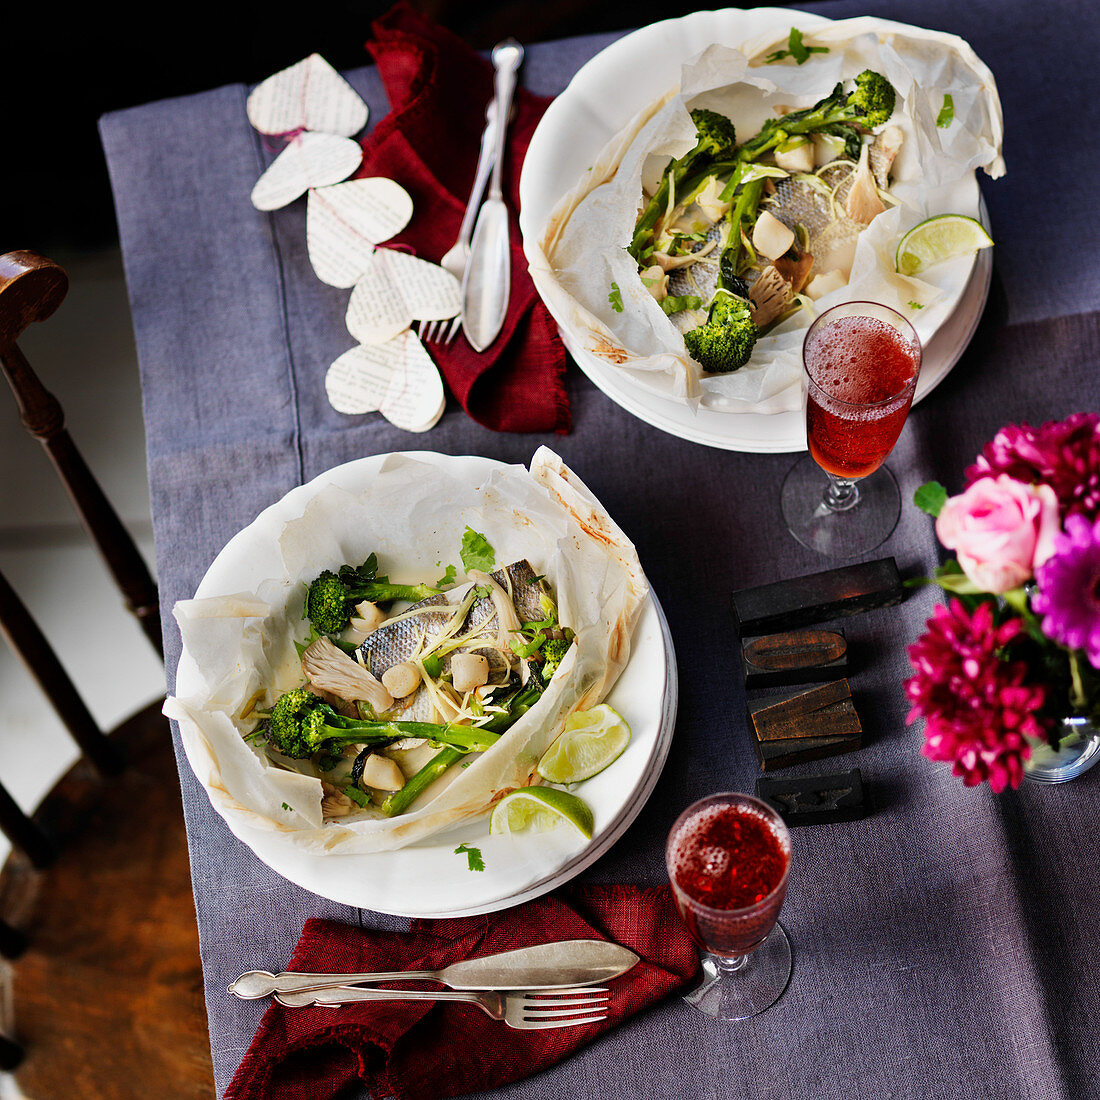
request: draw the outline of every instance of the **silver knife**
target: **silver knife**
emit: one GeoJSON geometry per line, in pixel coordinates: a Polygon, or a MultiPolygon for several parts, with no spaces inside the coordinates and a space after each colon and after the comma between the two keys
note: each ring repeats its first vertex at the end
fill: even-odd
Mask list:
{"type": "Polygon", "coordinates": [[[228,991],[243,999],[255,999],[275,993],[306,993],[384,981],[434,980],[455,989],[472,990],[543,989],[563,988],[607,981],[624,973],[639,961],[638,955],[620,945],[600,940],[570,940],[533,946],[456,963],[437,971],[409,971],[351,974],[284,972],[276,975],[265,971],[248,971],[228,986],[228,991]]]}
{"type": "Polygon", "coordinates": [[[486,200],[479,211],[463,282],[462,328],[468,341],[476,351],[483,351],[492,343],[502,328],[510,294],[510,254],[508,212],[502,196],[501,181],[507,125],[519,67],[524,57],[524,49],[515,39],[507,39],[493,48],[492,57],[495,70],[495,98],[497,126],[496,154],[486,200]]]}

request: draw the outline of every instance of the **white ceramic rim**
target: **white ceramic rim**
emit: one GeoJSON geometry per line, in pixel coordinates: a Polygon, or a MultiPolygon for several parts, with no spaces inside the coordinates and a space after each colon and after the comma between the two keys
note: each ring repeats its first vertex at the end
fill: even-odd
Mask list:
{"type": "MultiPolygon", "coordinates": [[[[391,915],[422,918],[475,915],[504,909],[539,896],[572,879],[610,849],[640,813],[663,768],[671,743],[678,703],[678,677],[672,640],[661,605],[651,592],[636,628],[631,659],[605,701],[631,718],[632,742],[611,768],[578,787],[578,794],[595,792],[596,831],[587,843],[566,841],[559,855],[547,834],[504,838],[488,838],[488,815],[397,851],[354,855],[311,856],[281,842],[277,836],[250,829],[227,817],[226,824],[268,867],[300,887],[336,902],[391,915]],[[483,873],[472,872],[454,850],[459,843],[499,847],[502,864],[483,873]],[[525,844],[554,847],[550,873],[523,875],[525,844]]],[[[324,472],[267,508],[227,543],[198,585],[196,598],[250,590],[282,569],[276,544],[284,523],[299,516],[321,490],[334,484],[351,491],[364,487],[391,455],[383,454],[354,460],[324,472]]],[[[423,451],[407,451],[402,456],[449,468],[449,472],[483,480],[492,470],[508,464],[479,456],[452,456],[423,451]]],[[[176,694],[183,697],[199,689],[191,656],[184,652],[177,667],[176,694]]]]}
{"type": "MultiPolygon", "coordinates": [[[[678,84],[680,63],[710,41],[733,44],[795,23],[804,29],[834,22],[821,16],[786,9],[760,8],[704,11],[646,26],[617,40],[588,61],[546,111],[530,142],[520,182],[520,222],[525,244],[534,238],[560,196],[573,188],[580,175],[576,163],[594,159],[604,142],[628,122],[633,113],[665,88],[678,84]],[[647,99],[632,98],[629,73],[644,73],[647,99]],[[566,153],[555,146],[557,133],[570,134],[570,148],[566,153]],[[687,52],[670,54],[670,44],[683,43],[687,52]],[[751,28],[737,33],[736,23],[751,22],[751,28]],[[616,87],[616,96],[603,95],[609,85],[616,87]]],[[[622,371],[590,354],[555,316],[565,346],[585,374],[607,396],[642,421],[685,440],[725,450],[758,453],[786,453],[806,450],[805,425],[801,410],[766,413],[696,408],[648,390],[622,371]]],[[[956,303],[950,315],[924,343],[922,373],[913,401],[916,405],[935,388],[958,361],[975,331],[989,292],[993,257],[987,248],[972,256],[952,261],[956,303]]],[[[989,217],[974,174],[969,181],[969,209],[989,230],[989,217]]]]}

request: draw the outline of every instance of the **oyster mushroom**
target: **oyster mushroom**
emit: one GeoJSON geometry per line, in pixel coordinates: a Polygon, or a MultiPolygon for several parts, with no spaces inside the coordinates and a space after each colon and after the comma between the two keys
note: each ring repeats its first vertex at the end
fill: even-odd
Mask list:
{"type": "Polygon", "coordinates": [[[367,701],[378,714],[393,706],[393,697],[386,687],[371,674],[369,670],[347,655],[325,637],[316,639],[302,654],[302,666],[303,672],[314,688],[332,693],[344,699],[367,701]]]}
{"type": "Polygon", "coordinates": [[[860,158],[845,204],[845,211],[850,219],[861,225],[867,225],[879,214],[886,210],[886,206],[879,196],[874,176],[869,165],[869,144],[864,144],[861,151],[860,158]]]}
{"type": "Polygon", "coordinates": [[[654,299],[659,301],[667,295],[668,287],[668,275],[660,265],[655,264],[642,271],[640,277],[643,284],[654,299]]]}
{"type": "Polygon", "coordinates": [[[751,318],[758,328],[763,328],[781,314],[790,299],[790,285],[774,265],[769,265],[754,282],[750,289],[750,297],[752,305],[751,318]]]}
{"type": "Polygon", "coordinates": [[[363,601],[355,606],[355,615],[349,620],[350,640],[359,645],[386,620],[386,615],[376,604],[369,601],[363,601]]]}
{"type": "Polygon", "coordinates": [[[668,272],[690,265],[711,252],[718,244],[717,239],[712,239],[705,242],[700,248],[681,256],[672,256],[666,253],[655,251],[649,258],[653,265],[659,266],[663,271],[668,272]]]}
{"type": "Polygon", "coordinates": [[[903,131],[896,125],[891,125],[876,135],[870,146],[868,159],[874,179],[879,188],[884,189],[888,187],[890,170],[903,142],[903,131]]]}

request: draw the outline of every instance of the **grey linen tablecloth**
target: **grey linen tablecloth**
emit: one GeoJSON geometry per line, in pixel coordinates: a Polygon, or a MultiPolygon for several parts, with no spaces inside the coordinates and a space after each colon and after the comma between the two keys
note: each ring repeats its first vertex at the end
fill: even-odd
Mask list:
{"type": "MultiPolygon", "coordinates": [[[[244,117],[245,86],[234,86],[108,115],[100,124],[115,195],[141,365],[155,534],[170,684],[181,647],[171,605],[191,594],[225,541],[288,490],[337,464],[368,454],[422,447],[524,463],[547,442],[582,476],[632,538],[668,616],[680,666],[680,709],[672,751],[651,799],[627,834],[585,876],[593,882],[663,882],[663,843],[674,817],[692,800],[716,789],[750,790],[759,772],[750,746],[728,599],[732,589],[819,570],[829,563],[794,543],[781,525],[776,494],[793,456],[728,453],[683,441],[632,418],[571,368],[575,430],[563,437],[494,434],[452,407],[428,436],[409,436],[376,415],[346,418],[330,409],[323,390],[324,369],[350,345],[343,319],[347,294],[321,284],[307,262],[303,202],[267,216],[250,207],[248,194],[268,156],[244,117]]],[[[919,755],[920,736],[904,724],[905,647],[917,636],[938,597],[922,589],[900,606],[848,621],[856,659],[851,682],[869,738],[865,749],[834,763],[862,768],[875,809],[865,821],[796,831],[790,889],[782,917],[795,947],[793,979],[779,1004],[747,1025],[716,1025],[676,1000],[641,1016],[545,1075],[492,1096],[1065,1098],[1100,1095],[1098,936],[1100,769],[1062,788],[1030,786],[999,796],[971,789],[919,755]]],[[[992,294],[973,342],[949,377],[915,410],[890,462],[906,496],[930,477],[958,492],[964,467],[1003,423],[1052,419],[1098,406],[1100,266],[1096,245],[1097,15],[1092,5],[897,0],[872,4],[824,3],[811,9],[834,18],[869,13],[955,32],[971,43],[997,76],[1006,118],[1007,177],[982,183],[996,240],[992,294]]],[[[403,922],[328,902],[285,882],[231,835],[181,757],[180,776],[189,837],[217,1086],[223,1091],[251,1040],[263,1006],[227,997],[225,987],[243,969],[283,963],[310,915],[391,928],[403,922]]],[[[535,92],[559,92],[579,66],[617,36],[599,36],[534,46],[523,75],[535,92]]],[[[907,575],[924,574],[938,561],[931,522],[911,507],[880,554],[893,554],[907,575]]],[[[373,68],[349,74],[377,121],[388,107],[373,68]]]]}

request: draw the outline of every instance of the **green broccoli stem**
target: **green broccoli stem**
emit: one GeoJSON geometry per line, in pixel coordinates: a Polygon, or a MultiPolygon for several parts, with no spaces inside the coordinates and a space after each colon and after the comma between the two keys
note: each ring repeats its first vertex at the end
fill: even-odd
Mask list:
{"type": "MultiPolygon", "coordinates": [[[[388,816],[396,816],[404,812],[420,793],[466,755],[462,749],[447,745],[411,777],[401,789],[388,797],[382,804],[382,811],[388,816]]],[[[490,721],[479,727],[460,727],[471,732],[471,736],[482,735],[491,740],[486,748],[499,739],[499,734],[508,728],[533,706],[542,695],[542,687],[532,682],[514,694],[506,704],[507,712],[494,715],[490,721]]],[[[442,741],[440,736],[432,736],[431,740],[442,741]]],[[[407,726],[413,723],[400,723],[407,726]]]]}
{"type": "Polygon", "coordinates": [[[736,167],[738,161],[731,159],[725,159],[718,161],[710,161],[701,169],[690,163],[677,170],[675,161],[662,179],[657,191],[649,201],[638,221],[628,251],[639,263],[643,262],[643,253],[654,238],[654,229],[664,214],[668,203],[670,179],[675,179],[677,196],[694,196],[713,176],[719,176],[736,167]]]}
{"type": "Polygon", "coordinates": [[[484,751],[491,747],[499,738],[499,734],[486,730],[482,727],[409,721],[380,720],[372,721],[352,719],[337,715],[326,722],[322,728],[328,736],[324,740],[338,739],[344,743],[389,741],[405,738],[423,738],[450,746],[462,753],[484,751]]]}
{"type": "Polygon", "coordinates": [[[537,703],[542,694],[543,684],[535,682],[536,672],[527,685],[516,692],[504,704],[506,711],[495,713],[491,719],[479,728],[500,734],[506,730],[537,703]]]}
{"type": "Polygon", "coordinates": [[[383,813],[390,817],[401,815],[421,793],[465,755],[462,750],[451,747],[444,747],[432,759],[409,778],[403,787],[386,798],[381,807],[383,813]]]}
{"type": "Polygon", "coordinates": [[[852,124],[856,118],[847,98],[842,93],[839,84],[831,96],[810,108],[788,114],[765,124],[759,133],[740,147],[738,156],[747,161],[754,161],[781,144],[791,136],[812,134],[842,124],[852,124]]]}
{"type": "Polygon", "coordinates": [[[765,179],[760,178],[751,181],[742,187],[729,214],[730,229],[726,245],[719,260],[719,271],[718,284],[720,288],[734,292],[733,278],[738,274],[737,268],[741,247],[741,224],[747,219],[753,219],[762,198],[765,179]]]}
{"type": "Polygon", "coordinates": [[[358,585],[347,585],[348,599],[354,602],[365,600],[375,603],[403,600],[415,603],[441,593],[440,589],[425,584],[407,585],[371,581],[358,585]]]}

